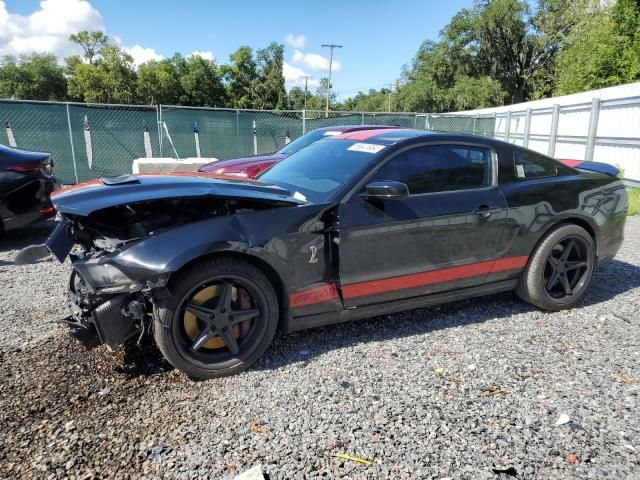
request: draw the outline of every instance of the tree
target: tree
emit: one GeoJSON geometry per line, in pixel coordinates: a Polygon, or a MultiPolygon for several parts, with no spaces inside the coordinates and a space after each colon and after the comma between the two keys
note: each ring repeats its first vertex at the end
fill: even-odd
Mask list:
{"type": "MultiPolygon", "coordinates": [[[[320,79],[319,85],[314,94],[312,95],[308,95],[307,104],[307,108],[311,110],[325,110],[326,102],[326,98],[328,87],[329,81],[327,77],[325,77],[320,79]]],[[[332,106],[336,107],[336,102],[337,94],[331,89],[330,97],[330,101],[332,106]]]]}
{"type": "MultiPolygon", "coordinates": [[[[184,62],[178,62],[179,81],[182,92],[180,99],[180,104],[184,105],[203,106],[224,106],[226,103],[226,93],[222,81],[220,73],[215,63],[198,56],[191,56],[184,62]]],[[[174,58],[180,57],[177,54],[174,58]]]]}
{"type": "Polygon", "coordinates": [[[56,57],[51,54],[35,54],[21,56],[19,60],[12,56],[5,56],[0,63],[0,97],[7,98],[31,99],[38,100],[64,100],[66,96],[67,83],[62,66],[58,65],[56,57]]]}
{"type": "MultiPolygon", "coordinates": [[[[599,11],[598,0],[477,0],[473,7],[460,10],[443,30],[438,41],[426,40],[420,47],[411,64],[403,69],[401,86],[393,96],[394,110],[440,112],[493,106],[549,96],[554,91],[559,73],[558,58],[572,33],[587,18],[599,11]]],[[[366,94],[360,93],[346,104],[351,108],[386,110],[381,92],[373,90],[366,94]]],[[[637,0],[620,0],[620,2],[637,2],[637,0]]],[[[640,58],[637,54],[628,58],[640,58]]]]}
{"type": "Polygon", "coordinates": [[[109,37],[100,31],[93,31],[91,32],[85,31],[80,32],[69,36],[70,41],[79,45],[83,49],[85,58],[91,66],[95,57],[99,54],[102,49],[109,44],[109,37]]]}
{"type": "Polygon", "coordinates": [[[137,89],[138,98],[145,103],[153,105],[158,104],[165,104],[174,105],[179,103],[183,93],[182,88],[175,63],[170,59],[159,61],[151,60],[138,66],[137,89]]]}
{"type": "Polygon", "coordinates": [[[286,98],[285,83],[283,72],[283,68],[284,46],[273,41],[269,46],[256,52],[256,61],[258,76],[253,85],[253,91],[255,95],[254,107],[261,109],[281,109],[285,107],[286,98]]]}
{"type": "Polygon", "coordinates": [[[403,85],[397,90],[396,101],[397,109],[403,111],[438,112],[478,108],[503,104],[504,93],[499,82],[484,74],[473,62],[472,56],[468,52],[459,48],[455,42],[462,37],[452,37],[446,42],[424,41],[410,67],[406,67],[403,73],[403,85]]]}
{"type": "Polygon", "coordinates": [[[606,87],[640,80],[640,2],[636,0],[618,0],[613,6],[597,9],[594,15],[586,17],[569,35],[566,47],[559,56],[558,64],[559,70],[556,93],[565,94],[606,87]]]}
{"type": "Polygon", "coordinates": [[[86,102],[119,103],[134,103],[136,96],[136,73],[133,67],[133,58],[116,45],[107,45],[101,51],[101,56],[93,64],[75,63],[75,71],[68,81],[68,90],[70,96],[86,102]]]}
{"type": "Polygon", "coordinates": [[[223,75],[227,83],[227,87],[229,102],[229,106],[237,108],[251,108],[254,103],[254,98],[253,87],[258,77],[257,68],[252,49],[247,46],[242,46],[230,55],[230,64],[223,67],[223,75]]]}
{"type": "Polygon", "coordinates": [[[298,86],[293,86],[290,90],[288,94],[288,108],[295,110],[300,110],[305,108],[305,94],[304,89],[298,86]]]}
{"type": "MultiPolygon", "coordinates": [[[[344,110],[372,112],[388,111],[389,94],[389,90],[384,88],[379,90],[371,89],[366,93],[360,92],[355,96],[346,100],[343,106],[344,110]]],[[[397,102],[393,101],[394,105],[397,109],[397,102]]]]}
{"type": "Polygon", "coordinates": [[[521,102],[535,96],[535,78],[539,78],[543,71],[552,72],[557,55],[565,38],[574,27],[586,5],[586,0],[546,0],[537,2],[537,8],[534,12],[526,1],[519,0],[482,0],[474,8],[462,10],[445,29],[444,38],[448,43],[468,57],[471,75],[481,73],[499,81],[512,103],[521,102]]]}

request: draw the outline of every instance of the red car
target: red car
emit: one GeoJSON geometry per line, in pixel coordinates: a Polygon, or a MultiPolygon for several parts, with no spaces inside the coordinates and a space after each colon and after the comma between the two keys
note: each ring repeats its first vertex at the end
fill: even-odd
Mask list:
{"type": "Polygon", "coordinates": [[[202,166],[199,170],[201,172],[213,173],[219,175],[229,175],[243,177],[254,178],[260,173],[283,159],[317,141],[330,136],[357,131],[366,130],[392,128],[400,128],[395,126],[375,125],[349,125],[345,126],[336,126],[320,128],[311,131],[303,135],[272,154],[230,159],[212,162],[202,166]]]}

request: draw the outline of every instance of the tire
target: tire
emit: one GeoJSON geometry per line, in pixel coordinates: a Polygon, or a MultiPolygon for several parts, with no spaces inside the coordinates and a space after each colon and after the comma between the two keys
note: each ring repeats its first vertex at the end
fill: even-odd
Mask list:
{"type": "Polygon", "coordinates": [[[573,224],[563,224],[551,229],[540,242],[534,251],[516,289],[516,294],[525,301],[545,310],[556,311],[573,308],[584,296],[590,284],[596,261],[596,253],[594,241],[587,231],[581,227],[573,224]]]}
{"type": "Polygon", "coordinates": [[[179,273],[170,281],[169,288],[173,295],[164,306],[157,308],[154,317],[154,338],[162,354],[170,364],[193,379],[209,379],[232,375],[243,371],[255,362],[266,350],[274,337],[278,323],[278,302],[276,293],[271,283],[261,270],[247,262],[233,258],[217,258],[204,261],[179,273]]]}

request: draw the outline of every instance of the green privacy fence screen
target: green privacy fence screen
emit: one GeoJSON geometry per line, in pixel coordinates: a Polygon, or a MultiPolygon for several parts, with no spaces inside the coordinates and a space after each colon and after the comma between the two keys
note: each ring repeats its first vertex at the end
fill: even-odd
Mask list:
{"type": "Polygon", "coordinates": [[[322,127],[344,125],[390,125],[439,131],[495,136],[495,116],[467,116],[435,114],[347,112],[293,111],[237,110],[157,105],[152,106],[90,104],[0,100],[0,143],[27,150],[50,152],[55,165],[54,171],[63,183],[70,184],[104,176],[130,173],[133,160],[147,156],[180,158],[199,157],[223,159],[275,151],[307,131],[322,127]]]}

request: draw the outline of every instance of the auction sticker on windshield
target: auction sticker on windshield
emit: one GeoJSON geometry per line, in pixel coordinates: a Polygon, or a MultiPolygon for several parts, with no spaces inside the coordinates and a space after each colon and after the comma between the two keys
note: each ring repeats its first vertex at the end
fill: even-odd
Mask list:
{"type": "Polygon", "coordinates": [[[380,151],[385,148],[385,145],[374,144],[366,143],[356,143],[347,148],[347,150],[352,151],[369,153],[374,154],[380,151]]]}

